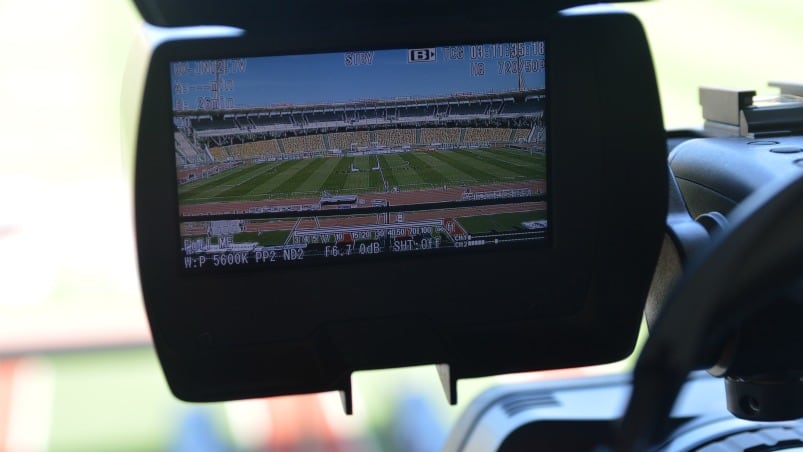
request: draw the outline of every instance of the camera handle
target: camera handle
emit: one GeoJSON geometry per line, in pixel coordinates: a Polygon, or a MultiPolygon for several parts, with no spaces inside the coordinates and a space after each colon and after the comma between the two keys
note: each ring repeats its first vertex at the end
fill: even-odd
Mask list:
{"type": "MultiPolygon", "coordinates": [[[[782,288],[787,288],[803,275],[803,185],[803,175],[779,180],[755,192],[741,203],[731,214],[727,231],[713,236],[710,245],[692,258],[685,272],[659,313],[635,367],[632,394],[622,422],[617,445],[619,450],[642,450],[661,439],[666,432],[665,422],[688,373],[694,369],[706,369],[722,362],[723,351],[747,318],[775,305],[782,288]]],[[[797,353],[785,356],[792,373],[744,378],[729,376],[728,395],[742,398],[729,403],[729,409],[733,406],[746,408],[745,413],[756,419],[764,419],[778,413],[793,417],[803,416],[803,386],[800,363],[790,362],[800,358],[799,348],[797,353]],[[783,391],[771,390],[758,392],[780,382],[783,391]]],[[[798,330],[789,333],[799,335],[798,330]]]]}

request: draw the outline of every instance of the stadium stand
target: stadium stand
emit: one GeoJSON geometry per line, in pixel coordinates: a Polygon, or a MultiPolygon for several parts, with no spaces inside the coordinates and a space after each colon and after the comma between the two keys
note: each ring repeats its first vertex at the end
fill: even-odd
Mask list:
{"type": "Polygon", "coordinates": [[[233,118],[229,118],[213,120],[210,118],[200,118],[198,119],[192,120],[192,126],[196,131],[213,130],[238,129],[239,127],[233,118]]]}
{"type": "Polygon", "coordinates": [[[376,136],[376,140],[380,145],[387,146],[399,146],[412,145],[416,143],[415,134],[415,129],[384,129],[375,131],[376,136]]]}
{"type": "Polygon", "coordinates": [[[384,110],[376,108],[372,109],[368,109],[359,113],[360,115],[360,119],[370,121],[375,120],[384,119],[384,110]]]}
{"type": "Polygon", "coordinates": [[[499,111],[499,115],[513,115],[527,113],[531,113],[542,109],[541,103],[534,100],[530,100],[523,102],[513,102],[507,101],[503,103],[499,111]]]}
{"type": "Polygon", "coordinates": [[[490,107],[490,103],[460,103],[450,105],[449,117],[464,116],[482,116],[488,114],[490,107]]]}
{"type": "Polygon", "coordinates": [[[425,119],[433,117],[435,112],[435,107],[419,106],[414,107],[400,108],[398,111],[398,116],[401,118],[418,118],[425,119]]]}
{"type": "Polygon", "coordinates": [[[367,147],[370,143],[368,132],[363,131],[361,132],[352,132],[343,132],[331,133],[327,135],[330,149],[334,149],[347,150],[351,149],[353,145],[357,147],[367,147]]]}
{"type": "Polygon", "coordinates": [[[237,108],[224,111],[185,111],[176,113],[185,119],[188,127],[175,132],[176,160],[181,167],[215,162],[240,161],[267,158],[288,158],[311,157],[336,154],[328,151],[361,152],[391,148],[399,149],[416,145],[448,149],[457,147],[509,142],[531,142],[543,144],[545,137],[543,126],[543,90],[531,90],[494,93],[460,93],[422,98],[366,99],[352,102],[306,105],[275,105],[237,108]]]}
{"type": "Polygon", "coordinates": [[[281,152],[275,139],[271,139],[265,140],[230,145],[226,147],[230,155],[237,160],[247,160],[279,156],[281,152]]]}
{"type": "Polygon", "coordinates": [[[450,109],[448,104],[443,104],[445,105],[437,105],[435,111],[435,117],[438,118],[444,118],[449,116],[449,111],[450,109]]]}
{"type": "Polygon", "coordinates": [[[513,133],[511,137],[511,141],[515,142],[520,141],[527,141],[529,137],[531,130],[532,129],[523,129],[519,128],[517,129],[513,129],[513,133]]]}
{"type": "Polygon", "coordinates": [[[491,143],[506,142],[510,141],[511,133],[511,129],[507,128],[467,128],[464,140],[465,143],[491,143]]]}
{"type": "Polygon", "coordinates": [[[323,135],[307,135],[306,137],[308,146],[310,150],[322,150],[326,149],[326,145],[324,143],[323,139],[323,135]]]}
{"type": "Polygon", "coordinates": [[[450,144],[456,144],[460,143],[461,137],[461,128],[421,128],[420,144],[425,145],[450,144]]]}
{"type": "Polygon", "coordinates": [[[181,157],[178,161],[183,161],[184,164],[201,163],[205,160],[202,157],[203,154],[199,154],[195,147],[191,144],[186,136],[181,131],[176,131],[174,134],[174,143],[177,155],[181,157]]]}
{"type": "Polygon", "coordinates": [[[275,130],[283,130],[295,125],[292,116],[288,115],[274,115],[272,116],[251,116],[247,118],[254,127],[253,130],[257,131],[262,130],[266,131],[275,130]]]}
{"type": "Polygon", "coordinates": [[[541,125],[537,125],[534,127],[534,131],[532,135],[531,141],[536,141],[534,142],[542,144],[545,142],[546,132],[546,128],[541,125]]]}
{"type": "Polygon", "coordinates": [[[304,125],[312,127],[336,127],[345,125],[345,120],[342,112],[315,112],[313,113],[308,113],[303,115],[304,125]]]}
{"type": "Polygon", "coordinates": [[[230,156],[224,147],[211,147],[210,151],[215,161],[219,162],[227,160],[231,158],[230,156]]]}
{"type": "Polygon", "coordinates": [[[331,133],[325,138],[329,143],[329,149],[351,149],[351,143],[355,143],[352,139],[354,132],[337,132],[335,133],[331,133]]]}
{"type": "Polygon", "coordinates": [[[302,135],[300,136],[295,136],[283,138],[282,141],[284,152],[290,154],[322,150],[326,150],[322,135],[302,135]]]}

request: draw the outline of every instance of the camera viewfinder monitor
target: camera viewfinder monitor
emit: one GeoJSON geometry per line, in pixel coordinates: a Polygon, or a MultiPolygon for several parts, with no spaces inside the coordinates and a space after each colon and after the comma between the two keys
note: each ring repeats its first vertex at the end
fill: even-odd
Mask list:
{"type": "Polygon", "coordinates": [[[647,44],[639,22],[629,14],[599,10],[573,10],[547,16],[530,13],[526,4],[518,15],[468,2],[462,8],[485,26],[468,28],[461,13],[428,16],[424,19],[406,9],[394,14],[372,9],[342,10],[325,5],[302,13],[285,4],[287,21],[234,37],[203,36],[166,38],[155,46],[149,65],[140,118],[135,184],[138,255],[143,294],[156,350],[171,389],[182,400],[205,401],[341,390],[348,410],[353,371],[435,363],[449,400],[455,403],[457,379],[601,363],[624,358],[634,348],[645,300],[663,236],[666,215],[667,169],[659,102],[647,44]]]}
{"type": "Polygon", "coordinates": [[[182,272],[217,272],[304,264],[339,265],[351,260],[379,258],[403,259],[411,254],[491,252],[502,247],[547,244],[548,230],[547,126],[544,115],[547,102],[545,41],[531,41],[311,54],[180,61],[170,62],[182,272]]]}

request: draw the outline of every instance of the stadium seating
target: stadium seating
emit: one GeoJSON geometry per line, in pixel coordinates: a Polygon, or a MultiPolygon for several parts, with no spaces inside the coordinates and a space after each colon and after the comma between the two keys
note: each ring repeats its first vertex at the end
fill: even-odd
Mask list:
{"type": "Polygon", "coordinates": [[[287,154],[292,154],[305,152],[325,150],[326,148],[322,135],[302,135],[300,136],[294,136],[281,139],[282,143],[282,146],[287,154]]]}
{"type": "Polygon", "coordinates": [[[463,146],[477,146],[526,141],[543,143],[546,134],[542,126],[543,101],[536,94],[506,93],[491,94],[473,93],[458,93],[451,96],[436,96],[424,99],[371,100],[327,105],[297,105],[257,107],[247,112],[221,114],[211,113],[189,118],[189,130],[175,131],[176,158],[180,165],[188,166],[216,162],[239,161],[289,157],[296,158],[302,153],[308,157],[332,155],[332,150],[348,151],[387,147],[398,149],[415,146],[433,147],[448,149],[463,146]],[[220,145],[221,141],[238,144],[220,145]]]}
{"type": "Polygon", "coordinates": [[[209,149],[211,153],[214,158],[214,160],[220,162],[220,161],[224,161],[230,158],[230,157],[228,153],[224,147],[213,147],[209,149]]]}
{"type": "Polygon", "coordinates": [[[468,144],[492,143],[509,142],[511,139],[511,129],[507,128],[467,128],[465,133],[464,142],[468,144]]]}
{"type": "Polygon", "coordinates": [[[356,147],[367,147],[370,143],[368,132],[363,131],[359,132],[343,132],[331,133],[327,135],[330,149],[350,150],[353,143],[356,147]]]}
{"type": "Polygon", "coordinates": [[[397,146],[412,145],[416,143],[415,133],[415,129],[383,129],[375,131],[376,140],[380,145],[387,146],[397,146]]]}
{"type": "Polygon", "coordinates": [[[523,141],[527,141],[530,133],[532,129],[523,129],[517,128],[519,129],[513,129],[513,133],[511,138],[513,142],[523,141]]]}
{"type": "Polygon", "coordinates": [[[263,158],[280,155],[281,153],[277,142],[274,138],[273,139],[265,140],[230,145],[226,147],[230,155],[237,160],[246,160],[263,158]]]}
{"type": "Polygon", "coordinates": [[[460,143],[461,132],[462,128],[422,128],[421,131],[420,144],[424,145],[445,144],[456,144],[460,143]]]}
{"type": "Polygon", "coordinates": [[[189,142],[188,138],[181,132],[177,131],[174,134],[174,143],[177,154],[184,163],[199,163],[199,154],[193,145],[189,142]]]}
{"type": "Polygon", "coordinates": [[[540,144],[544,144],[546,139],[546,129],[544,126],[540,125],[536,125],[534,129],[535,129],[532,140],[533,141],[540,144]]]}

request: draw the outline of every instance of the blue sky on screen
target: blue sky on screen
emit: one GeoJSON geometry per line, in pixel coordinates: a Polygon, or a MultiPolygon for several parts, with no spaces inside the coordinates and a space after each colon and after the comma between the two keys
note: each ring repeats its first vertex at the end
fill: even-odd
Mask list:
{"type": "MultiPolygon", "coordinates": [[[[504,47],[483,46],[483,54],[472,53],[470,46],[458,46],[462,51],[462,59],[449,59],[448,55],[459,56],[459,50],[436,49],[436,61],[408,63],[408,49],[290,56],[247,58],[244,71],[232,70],[235,66],[232,60],[227,62],[228,72],[220,76],[223,82],[222,98],[233,100],[234,107],[253,107],[280,104],[302,104],[344,102],[369,99],[385,99],[447,95],[458,93],[483,93],[517,90],[519,77],[515,69],[516,58],[509,56],[510,46],[505,43],[504,47]],[[347,65],[347,56],[352,62],[362,60],[360,64],[347,65]],[[484,75],[480,70],[477,63],[484,65],[484,75]],[[494,51],[503,54],[501,58],[494,55],[494,51]]],[[[186,109],[199,108],[199,98],[215,96],[208,86],[216,78],[214,73],[200,74],[196,72],[199,65],[192,61],[183,65],[194,72],[177,71],[175,62],[171,71],[174,106],[178,101],[186,109]]],[[[544,54],[534,55],[534,43],[526,43],[527,55],[521,58],[521,63],[525,68],[523,78],[526,89],[544,88],[545,73],[536,60],[544,61],[544,54]]]]}

